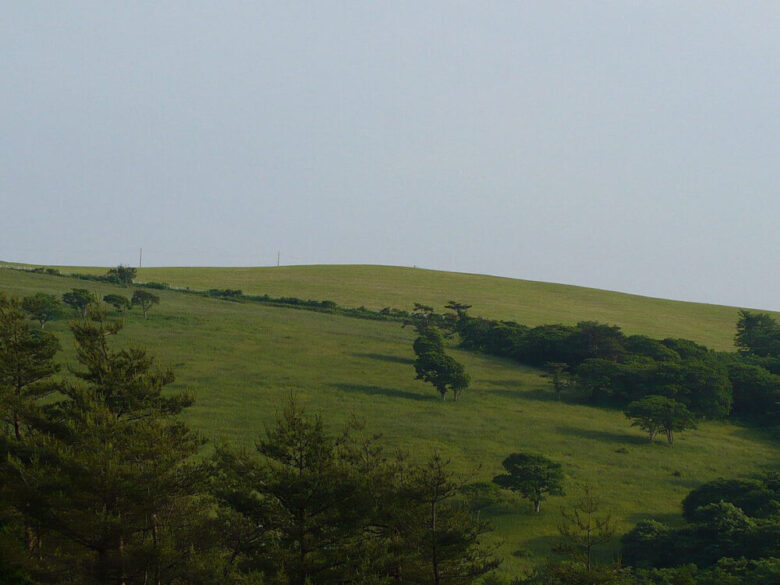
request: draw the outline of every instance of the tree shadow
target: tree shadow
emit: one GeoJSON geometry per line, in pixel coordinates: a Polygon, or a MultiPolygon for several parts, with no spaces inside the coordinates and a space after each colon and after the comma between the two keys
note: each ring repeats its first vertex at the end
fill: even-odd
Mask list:
{"type": "Polygon", "coordinates": [[[558,401],[555,396],[554,392],[548,392],[540,389],[528,390],[497,389],[493,390],[489,390],[491,394],[509,398],[522,399],[550,402],[565,402],[562,400],[558,401]]]}
{"type": "Polygon", "coordinates": [[[528,385],[527,383],[523,383],[523,381],[515,379],[509,380],[488,380],[484,382],[487,385],[493,386],[497,386],[503,388],[521,388],[528,385]]]}
{"type": "Polygon", "coordinates": [[[625,433],[616,433],[607,431],[603,431],[560,426],[556,428],[556,432],[561,434],[619,444],[648,445],[650,444],[649,440],[644,436],[625,433]]]}
{"type": "Polygon", "coordinates": [[[414,362],[414,360],[407,358],[389,355],[380,354],[374,353],[352,353],[353,356],[358,357],[371,359],[393,363],[397,363],[407,365],[412,365],[414,362]]]}
{"type": "Polygon", "coordinates": [[[353,393],[361,393],[373,396],[379,395],[420,401],[435,401],[439,399],[436,396],[420,394],[402,390],[390,388],[385,388],[377,386],[352,384],[346,383],[337,383],[330,385],[343,391],[353,393]]]}
{"type": "Polygon", "coordinates": [[[628,515],[623,519],[631,524],[635,524],[641,521],[653,520],[664,524],[670,526],[676,527],[681,526],[684,522],[681,511],[678,513],[655,513],[645,511],[628,515]]]}
{"type": "Polygon", "coordinates": [[[739,437],[758,442],[776,443],[780,442],[780,436],[776,430],[769,428],[765,428],[758,426],[750,426],[750,422],[736,421],[739,427],[734,434],[739,437]]]}

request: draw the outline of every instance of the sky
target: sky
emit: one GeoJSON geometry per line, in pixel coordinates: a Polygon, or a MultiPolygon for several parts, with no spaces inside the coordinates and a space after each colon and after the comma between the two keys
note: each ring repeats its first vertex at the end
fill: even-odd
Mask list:
{"type": "Polygon", "coordinates": [[[669,298],[780,311],[780,31],[780,3],[773,1],[665,1],[362,2],[10,1],[0,15],[0,260],[51,265],[137,265],[143,247],[143,266],[265,266],[313,264],[376,264],[420,267],[578,285],[669,298]]]}

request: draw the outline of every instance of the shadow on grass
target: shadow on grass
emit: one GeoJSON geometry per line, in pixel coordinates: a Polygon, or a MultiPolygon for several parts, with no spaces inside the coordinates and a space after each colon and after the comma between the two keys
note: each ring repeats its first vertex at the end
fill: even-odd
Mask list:
{"type": "Polygon", "coordinates": [[[644,436],[626,433],[614,433],[614,432],[558,426],[555,431],[561,434],[588,439],[592,439],[616,444],[649,445],[648,439],[644,436]]]}
{"type": "Polygon", "coordinates": [[[665,524],[669,526],[678,527],[683,525],[684,521],[681,513],[655,513],[647,511],[628,515],[623,519],[631,524],[635,524],[641,521],[652,520],[665,524]]]}
{"type": "Polygon", "coordinates": [[[756,425],[752,425],[748,422],[738,420],[736,424],[740,425],[739,429],[734,432],[735,436],[753,441],[760,442],[776,443],[780,442],[780,431],[776,428],[768,427],[761,427],[756,425]]]}
{"type": "Polygon", "coordinates": [[[488,380],[484,383],[491,386],[497,386],[503,388],[521,388],[527,386],[527,384],[520,380],[514,379],[509,380],[488,380]]]}
{"type": "Polygon", "coordinates": [[[538,389],[534,390],[494,389],[489,390],[491,394],[508,398],[534,400],[538,401],[555,402],[557,401],[554,393],[538,389]]]}
{"type": "Polygon", "coordinates": [[[389,355],[380,354],[374,353],[354,353],[350,355],[357,357],[366,358],[376,360],[393,363],[397,363],[401,364],[410,365],[414,363],[414,360],[407,358],[389,355]]]}
{"type": "Polygon", "coordinates": [[[332,386],[346,392],[357,393],[361,393],[374,396],[379,395],[387,396],[395,398],[402,398],[420,401],[435,401],[439,399],[435,396],[424,395],[397,389],[387,388],[376,386],[351,384],[347,383],[330,384],[332,386]]]}

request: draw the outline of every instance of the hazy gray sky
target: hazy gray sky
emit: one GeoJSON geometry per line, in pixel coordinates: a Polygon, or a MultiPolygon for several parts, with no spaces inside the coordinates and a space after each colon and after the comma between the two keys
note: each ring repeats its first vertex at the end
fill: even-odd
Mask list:
{"type": "Polygon", "coordinates": [[[280,250],[282,264],[362,263],[403,265],[567,283],[672,298],[780,310],[780,33],[779,1],[443,2],[107,2],[36,2],[4,1],[0,26],[0,260],[53,264],[136,264],[142,246],[145,265],[273,265],[280,250]]]}

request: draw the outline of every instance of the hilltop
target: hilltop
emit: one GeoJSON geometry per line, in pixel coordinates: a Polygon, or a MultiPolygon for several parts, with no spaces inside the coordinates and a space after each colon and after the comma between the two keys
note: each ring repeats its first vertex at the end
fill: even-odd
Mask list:
{"type": "MultiPolygon", "coordinates": [[[[515,321],[531,326],[549,323],[573,324],[584,319],[620,326],[627,334],[642,334],[658,338],[679,337],[693,340],[717,350],[733,351],[734,325],[740,308],[655,298],[583,287],[490,276],[401,267],[364,265],[309,266],[255,267],[240,268],[190,267],[140,268],[137,281],[166,283],[173,287],[207,290],[212,288],[237,289],[245,293],[318,300],[330,300],[347,307],[364,306],[375,311],[386,307],[408,309],[416,302],[431,305],[441,311],[450,299],[472,305],[471,314],[485,318],[515,321]]],[[[106,267],[83,267],[57,266],[60,272],[103,275],[106,267]]]]}

